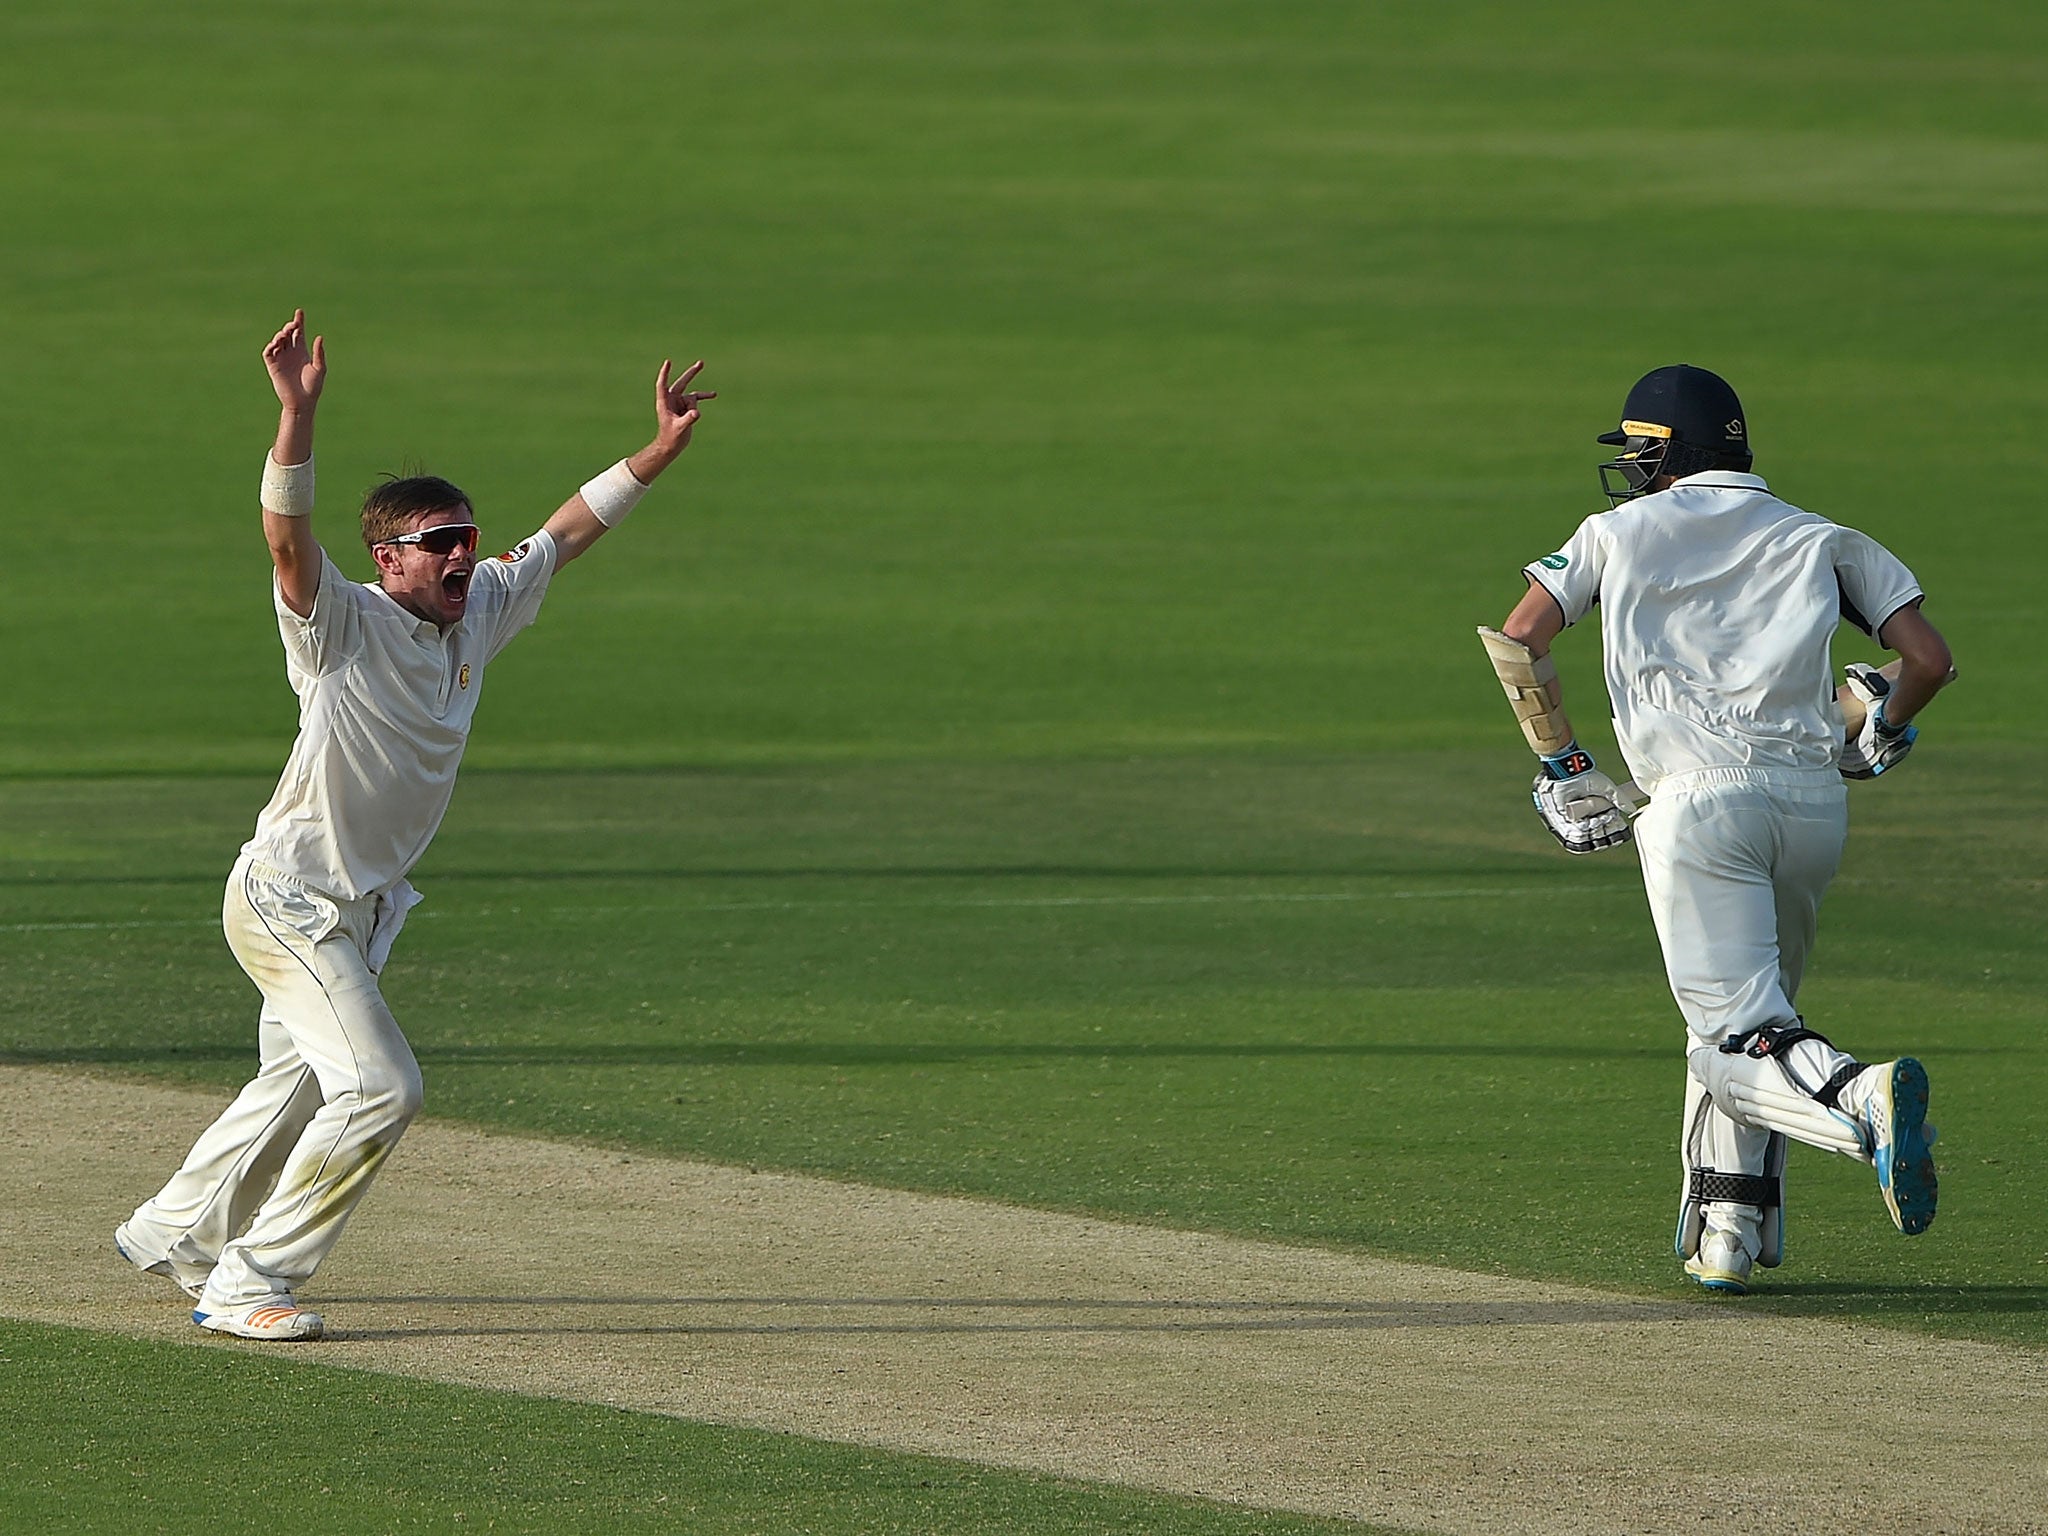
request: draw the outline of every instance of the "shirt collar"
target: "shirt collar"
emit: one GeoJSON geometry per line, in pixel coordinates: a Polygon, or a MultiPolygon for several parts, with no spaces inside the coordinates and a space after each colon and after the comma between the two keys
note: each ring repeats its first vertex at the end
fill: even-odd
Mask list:
{"type": "Polygon", "coordinates": [[[1708,470],[1678,479],[1671,488],[1714,488],[1767,490],[1767,485],[1763,477],[1751,473],[1722,470],[1708,470]]]}
{"type": "Polygon", "coordinates": [[[419,617],[401,605],[382,587],[380,582],[373,581],[362,584],[377,595],[389,606],[393,613],[411,625],[411,632],[415,638],[445,638],[454,634],[462,627],[463,620],[459,619],[444,631],[433,621],[419,617]]]}

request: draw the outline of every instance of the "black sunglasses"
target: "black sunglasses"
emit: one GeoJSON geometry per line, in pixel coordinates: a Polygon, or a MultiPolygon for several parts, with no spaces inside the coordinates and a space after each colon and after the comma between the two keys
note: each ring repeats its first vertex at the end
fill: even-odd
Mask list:
{"type": "Polygon", "coordinates": [[[396,545],[418,545],[423,551],[437,555],[447,555],[459,550],[473,551],[479,546],[480,528],[475,522],[439,525],[410,532],[378,543],[396,545]]]}

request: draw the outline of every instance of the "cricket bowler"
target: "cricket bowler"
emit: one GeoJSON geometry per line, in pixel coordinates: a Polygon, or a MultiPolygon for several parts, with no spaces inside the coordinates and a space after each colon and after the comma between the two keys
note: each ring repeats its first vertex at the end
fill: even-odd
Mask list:
{"type": "Polygon", "coordinates": [[[554,575],[627,517],[650,484],[687,448],[709,392],[691,388],[703,363],[656,375],[654,440],[584,485],[529,538],[502,555],[478,560],[480,530],[468,495],[437,476],[391,478],[368,493],[359,520],[377,580],[351,583],[328,557],[312,533],[314,419],[328,373],[323,337],[308,342],[301,309],[262,352],[281,410],[277,436],[263,468],[259,501],[288,676],[300,703],[299,730],[280,781],[228,879],[222,919],[231,952],[261,992],[258,1074],[200,1137],[172,1179],[114,1231],[118,1252],[143,1272],[169,1278],[192,1298],[194,1323],[213,1331],[270,1342],[319,1338],[324,1321],[295,1302],[422,1103],[421,1072],[379,989],[379,976],[417,894],[406,879],[443,821],[490,661],[535,618],[554,575]]]}
{"type": "Polygon", "coordinates": [[[1711,371],[1681,364],[1652,370],[1628,392],[1618,429],[1597,438],[1620,452],[1599,467],[1610,510],[1587,517],[1564,547],[1524,567],[1528,590],[1498,631],[1481,628],[1482,641],[1541,767],[1532,787],[1536,812],[1569,853],[1587,854],[1634,839],[1671,989],[1688,1030],[1677,1251],[1688,1273],[1711,1291],[1746,1293],[1754,1268],[1781,1262],[1787,1138],[1871,1163],[1891,1220],[1907,1236],[1925,1232],[1937,1210],[1926,1070],[1912,1057],[1869,1066],[1843,1053],[1800,1017],[1793,1004],[1847,833],[1846,779],[1874,779],[1899,767],[1916,741],[1915,717],[1954,675],[1949,647],[1922,611],[1922,590],[1908,567],[1872,538],[1780,500],[1755,473],[1745,414],[1733,387],[1711,371]],[[1618,743],[1648,806],[1597,769],[1567,720],[1550,645],[1599,604],[1604,668],[1618,743]],[[1845,619],[1899,657],[1883,669],[1853,664],[1840,691],[1831,684],[1830,641],[1845,619]]]}

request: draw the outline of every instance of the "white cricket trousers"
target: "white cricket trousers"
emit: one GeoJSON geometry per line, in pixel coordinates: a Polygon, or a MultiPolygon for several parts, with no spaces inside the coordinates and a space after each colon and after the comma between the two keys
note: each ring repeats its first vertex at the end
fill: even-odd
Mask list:
{"type": "MultiPolygon", "coordinates": [[[[1840,862],[1847,831],[1847,790],[1835,773],[1809,775],[1733,768],[1698,770],[1660,783],[1634,829],[1648,901],[1665,959],[1669,986],[1687,1025],[1688,1085],[1680,1139],[1696,1137],[1693,1151],[1705,1167],[1762,1174],[1771,1125],[1729,1118],[1693,1069],[1693,1052],[1714,1052],[1723,1039],[1760,1026],[1792,1024],[1797,1017],[1794,1001],[1817,931],[1819,906],[1840,862]]],[[[1760,1209],[1716,1202],[1704,1211],[1706,1228],[1737,1233],[1753,1256],[1760,1250],[1760,1209]]],[[[1817,1040],[1793,1046],[1798,1067],[1818,1085],[1851,1058],[1817,1040]]],[[[1806,1141],[1812,1139],[1796,1122],[1775,1127],[1806,1141]]]]}
{"type": "Polygon", "coordinates": [[[1834,771],[1812,775],[1730,768],[1698,770],[1661,782],[1634,830],[1649,905],[1664,955],[1669,985],[1692,1036],[1687,1049],[1762,1025],[1790,1024],[1797,1015],[1793,1002],[1816,934],[1819,906],[1839,864],[1847,832],[1846,788],[1834,771]]]}
{"type": "Polygon", "coordinates": [[[403,883],[390,895],[338,902],[244,855],[228,881],[222,918],[230,950],[264,996],[259,1025],[259,1073],[194,1144],[179,1172],[129,1220],[128,1235],[145,1262],[165,1256],[180,1279],[209,1273],[202,1310],[239,1309],[292,1290],[310,1277],[340,1236],[351,1213],[422,1102],[421,1076],[415,1057],[379,992],[377,975],[415,894],[403,883]]]}

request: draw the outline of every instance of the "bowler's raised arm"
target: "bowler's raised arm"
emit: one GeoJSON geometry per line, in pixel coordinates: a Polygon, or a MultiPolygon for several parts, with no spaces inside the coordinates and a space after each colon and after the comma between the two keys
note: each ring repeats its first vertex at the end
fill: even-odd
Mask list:
{"type": "Polygon", "coordinates": [[[287,607],[302,618],[310,616],[318,589],[324,557],[309,525],[314,498],[313,445],[315,414],[326,376],[324,337],[315,337],[308,346],[304,312],[300,308],[263,349],[264,362],[281,407],[277,435],[264,468],[261,493],[265,537],[276,568],[280,590],[287,607]]]}
{"type": "Polygon", "coordinates": [[[672,379],[672,361],[664,358],[655,381],[656,434],[649,444],[588,482],[550,517],[545,528],[557,544],[558,567],[577,557],[609,529],[621,523],[654,479],[664,472],[687,447],[701,415],[700,403],[716,398],[716,391],[699,391],[690,387],[705,364],[698,359],[672,379]]]}

